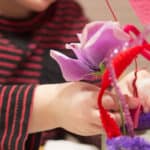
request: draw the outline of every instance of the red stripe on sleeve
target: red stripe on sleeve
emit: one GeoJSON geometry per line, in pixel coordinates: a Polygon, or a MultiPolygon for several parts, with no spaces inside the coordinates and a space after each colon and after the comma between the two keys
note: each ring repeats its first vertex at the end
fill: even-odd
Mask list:
{"type": "Polygon", "coordinates": [[[16,87],[17,86],[13,86],[9,92],[7,104],[6,108],[6,112],[4,113],[6,113],[5,122],[5,130],[1,140],[1,150],[6,149],[4,147],[4,143],[7,133],[7,131],[9,127],[8,121],[9,117],[9,112],[11,108],[11,104],[10,106],[11,102],[11,98],[14,91],[16,87]]]}
{"type": "MultiPolygon", "coordinates": [[[[13,118],[13,120],[12,131],[10,135],[9,142],[8,140],[8,145],[11,149],[11,142],[14,132],[15,127],[15,123],[17,112],[17,105],[16,104],[13,118]]],[[[16,103],[17,104],[19,100],[19,96],[21,91],[23,87],[24,86],[21,86],[18,91],[16,97],[16,103]]]]}

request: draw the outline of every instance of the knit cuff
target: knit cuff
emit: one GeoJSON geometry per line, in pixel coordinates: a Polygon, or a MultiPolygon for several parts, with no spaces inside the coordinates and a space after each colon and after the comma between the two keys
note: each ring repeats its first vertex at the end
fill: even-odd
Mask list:
{"type": "Polygon", "coordinates": [[[0,150],[24,150],[25,144],[26,139],[28,134],[27,133],[29,122],[30,115],[32,110],[32,104],[33,98],[34,86],[32,85],[15,85],[11,86],[1,86],[0,89],[0,150]]]}

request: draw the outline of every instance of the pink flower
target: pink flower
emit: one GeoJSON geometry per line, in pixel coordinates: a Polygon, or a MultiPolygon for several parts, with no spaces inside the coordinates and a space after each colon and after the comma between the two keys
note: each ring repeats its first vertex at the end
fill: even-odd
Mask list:
{"type": "Polygon", "coordinates": [[[60,66],[64,78],[67,81],[89,80],[92,78],[94,72],[99,71],[99,67],[100,63],[104,62],[106,58],[112,51],[117,50],[122,50],[130,38],[128,34],[123,31],[123,30],[117,22],[108,21],[106,22],[94,22],[87,24],[83,30],[82,34],[78,34],[78,36],[80,43],[76,43],[66,44],[66,48],[71,50],[75,53],[76,57],[76,59],[71,58],[59,52],[52,50],[51,50],[50,54],[57,62],[60,66]]]}

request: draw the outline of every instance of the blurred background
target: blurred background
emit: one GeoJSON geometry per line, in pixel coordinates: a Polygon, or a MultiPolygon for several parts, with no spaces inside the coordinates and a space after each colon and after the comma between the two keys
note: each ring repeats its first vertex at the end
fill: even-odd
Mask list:
{"type": "MultiPolygon", "coordinates": [[[[77,0],[82,6],[84,8],[85,12],[89,18],[93,21],[96,20],[113,20],[113,18],[111,14],[106,5],[105,0],[77,0]]],[[[109,0],[114,10],[121,25],[129,24],[133,24],[140,28],[141,29],[143,29],[142,26],[130,6],[128,0],[109,0]]],[[[144,61],[146,60],[140,57],[138,59],[138,66],[142,67],[143,68],[148,68],[150,71],[150,64],[149,66],[148,61],[144,61]]],[[[133,69],[134,68],[134,64],[132,64],[128,69],[127,71],[129,71],[133,69]]]]}
{"type": "MultiPolygon", "coordinates": [[[[106,5],[105,0],[78,0],[78,1],[84,8],[87,15],[92,20],[108,20],[113,19],[106,5]]],[[[131,8],[128,2],[128,0],[109,0],[121,24],[132,23],[136,24],[136,25],[140,26],[140,24],[137,18],[131,8]]]]}

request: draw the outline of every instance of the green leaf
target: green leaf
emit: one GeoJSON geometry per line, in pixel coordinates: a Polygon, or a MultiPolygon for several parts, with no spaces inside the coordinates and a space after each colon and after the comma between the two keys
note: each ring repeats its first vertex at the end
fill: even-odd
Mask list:
{"type": "Polygon", "coordinates": [[[101,75],[103,74],[106,68],[105,64],[104,63],[100,63],[99,66],[100,71],[101,75]]]}
{"type": "Polygon", "coordinates": [[[102,63],[100,63],[99,67],[99,71],[96,71],[92,73],[93,75],[98,76],[102,76],[106,68],[106,66],[102,63]]]}

